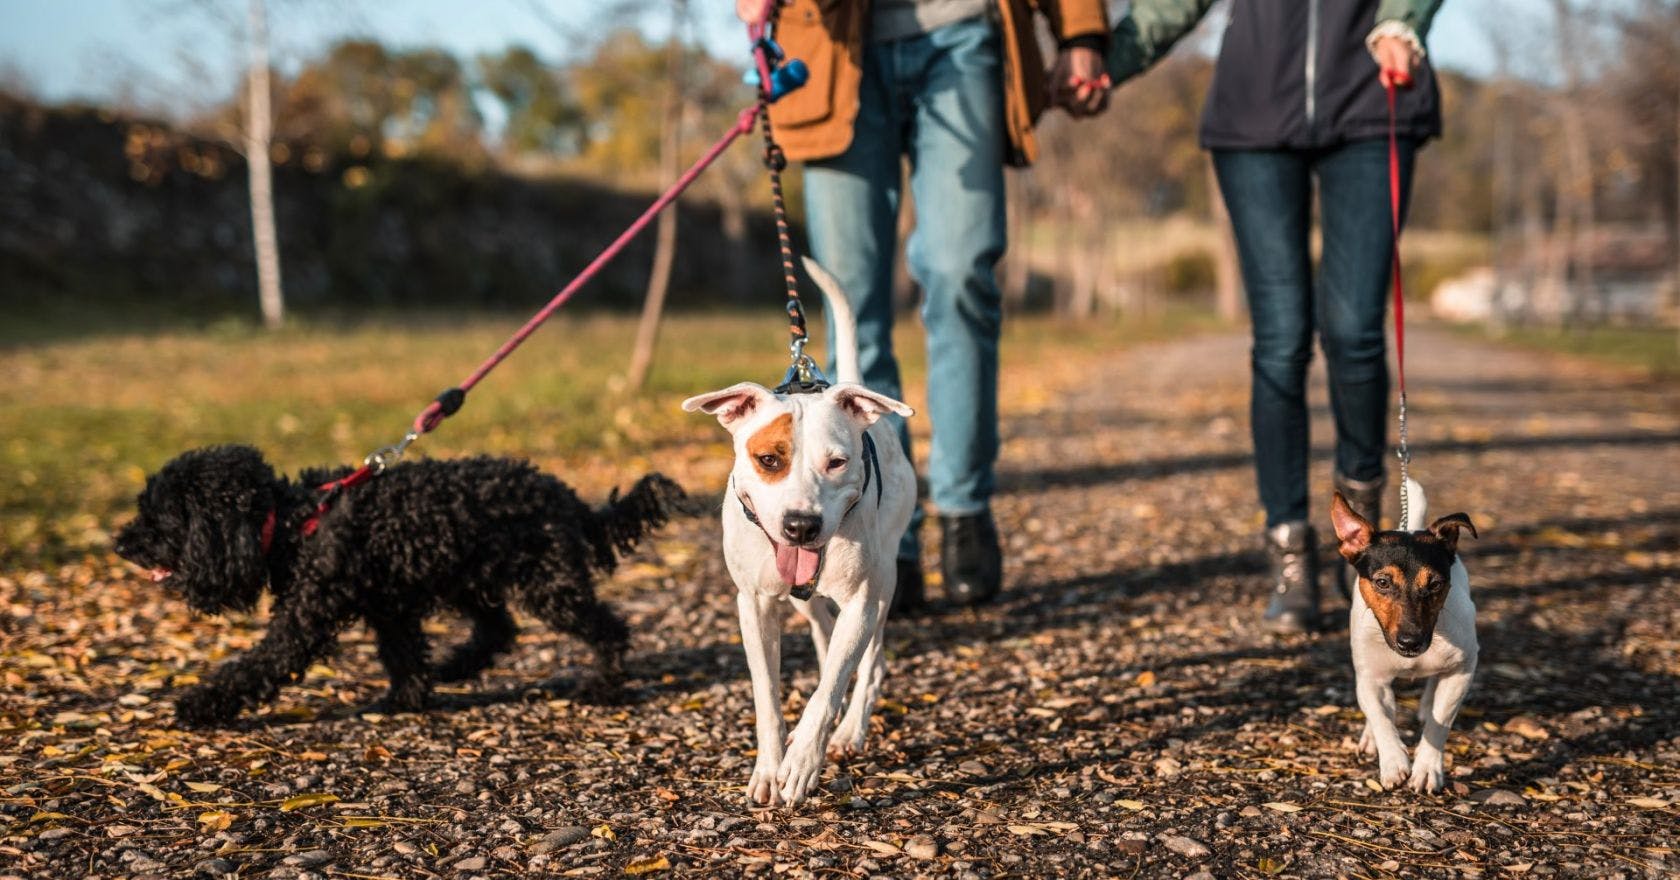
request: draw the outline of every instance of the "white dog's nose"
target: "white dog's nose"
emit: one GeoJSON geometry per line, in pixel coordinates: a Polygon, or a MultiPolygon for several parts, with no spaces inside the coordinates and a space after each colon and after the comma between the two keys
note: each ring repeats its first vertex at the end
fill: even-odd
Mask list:
{"type": "Polygon", "coordinates": [[[822,516],[811,513],[788,512],[783,515],[781,530],[782,535],[791,543],[802,544],[815,539],[820,532],[822,525],[822,516]]]}

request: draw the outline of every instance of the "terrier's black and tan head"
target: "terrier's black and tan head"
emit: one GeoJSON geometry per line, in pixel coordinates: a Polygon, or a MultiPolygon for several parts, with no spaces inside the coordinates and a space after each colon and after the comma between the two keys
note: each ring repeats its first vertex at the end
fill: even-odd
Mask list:
{"type": "Polygon", "coordinates": [[[1417,657],[1430,647],[1437,619],[1450,589],[1450,576],[1460,530],[1467,530],[1472,537],[1480,537],[1466,513],[1455,513],[1437,519],[1424,531],[1381,531],[1353,510],[1339,491],[1334,497],[1330,515],[1339,541],[1339,552],[1357,572],[1359,589],[1366,604],[1372,611],[1390,648],[1402,656],[1417,657]]]}

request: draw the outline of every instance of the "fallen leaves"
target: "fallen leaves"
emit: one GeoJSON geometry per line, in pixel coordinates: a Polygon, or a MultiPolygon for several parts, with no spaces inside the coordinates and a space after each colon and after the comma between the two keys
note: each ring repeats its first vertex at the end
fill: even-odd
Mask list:
{"type": "Polygon", "coordinates": [[[219,810],[201,812],[197,818],[198,823],[213,831],[220,831],[228,829],[236,818],[233,813],[219,810]]]}
{"type": "Polygon", "coordinates": [[[285,799],[280,803],[279,808],[281,812],[293,812],[311,807],[332,804],[341,800],[337,795],[329,793],[309,793],[292,796],[285,799]]]}

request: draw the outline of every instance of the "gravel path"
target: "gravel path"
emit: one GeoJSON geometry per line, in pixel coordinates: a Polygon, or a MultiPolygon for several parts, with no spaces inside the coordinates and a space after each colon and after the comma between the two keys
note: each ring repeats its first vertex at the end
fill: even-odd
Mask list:
{"type": "MultiPolygon", "coordinates": [[[[212,657],[249,646],[262,621],[196,620],[109,561],[0,577],[0,876],[454,877],[663,875],[1217,877],[1656,877],[1680,874],[1680,386],[1476,343],[1421,327],[1411,338],[1415,458],[1437,514],[1464,509],[1483,532],[1464,547],[1480,612],[1482,668],[1449,747],[1449,791],[1437,797],[1373,790],[1374,759],[1360,759],[1345,634],[1274,638],[1255,627],[1264,599],[1246,424],[1246,339],[1216,335],[1046,364],[1007,364],[1003,492],[996,505],[1008,546],[1008,594],[981,612],[948,609],[891,624],[889,677],[867,757],[826,771],[824,793],[797,811],[749,810],[740,791],[751,765],[750,698],[713,518],[678,523],[609,588],[639,634],[629,703],[592,707],[528,686],[583,660],[578,646],[527,624],[518,650],[476,685],[447,691],[454,707],[417,716],[352,717],[347,710],[380,690],[371,642],[359,631],[273,710],[234,730],[202,735],[173,728],[168,698],[212,657]]],[[[816,664],[800,627],[783,649],[792,690],[811,689],[816,664]]],[[[1315,499],[1329,496],[1322,381],[1316,387],[1315,499]]],[[[721,442],[684,478],[715,491],[727,464],[721,442]]],[[[460,637],[455,621],[438,621],[439,641],[460,637]]]]}

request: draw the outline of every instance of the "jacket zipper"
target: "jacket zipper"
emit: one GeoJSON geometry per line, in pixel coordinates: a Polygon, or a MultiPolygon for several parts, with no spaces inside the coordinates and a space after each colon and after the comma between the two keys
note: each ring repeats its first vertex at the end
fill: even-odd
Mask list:
{"type": "Polygon", "coordinates": [[[1305,115],[1310,139],[1313,135],[1312,130],[1315,124],[1316,110],[1316,88],[1317,50],[1319,38],[1319,14],[1320,0],[1309,0],[1308,9],[1307,40],[1305,67],[1305,115]]]}

